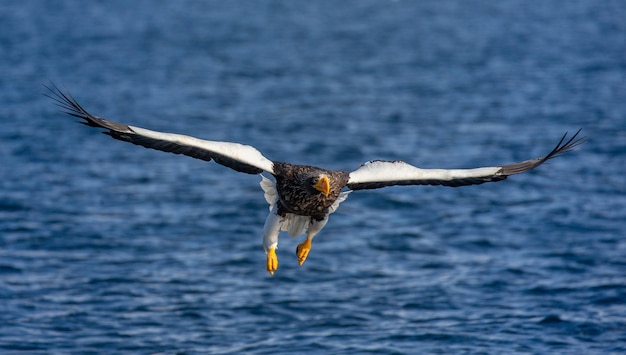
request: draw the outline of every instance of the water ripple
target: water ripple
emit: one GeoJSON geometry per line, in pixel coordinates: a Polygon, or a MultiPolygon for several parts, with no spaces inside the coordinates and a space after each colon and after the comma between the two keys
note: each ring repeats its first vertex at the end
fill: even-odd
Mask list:
{"type": "Polygon", "coordinates": [[[447,2],[358,1],[332,2],[182,2],[111,1],[80,6],[36,0],[0,3],[0,102],[0,157],[0,349],[2,353],[342,353],[626,353],[625,210],[626,109],[624,55],[626,7],[617,2],[447,2]],[[235,173],[219,165],[143,149],[114,141],[63,116],[41,92],[48,78],[69,89],[78,100],[97,114],[148,128],[254,145],[272,159],[350,170],[369,159],[405,160],[423,167],[463,168],[511,162],[545,154],[563,132],[582,128],[591,137],[585,146],[532,172],[499,183],[456,189],[436,187],[399,187],[353,193],[318,236],[306,264],[298,266],[294,251],[301,238],[281,238],[279,271],[271,278],[265,271],[260,237],[267,210],[256,176],[235,173]]]}

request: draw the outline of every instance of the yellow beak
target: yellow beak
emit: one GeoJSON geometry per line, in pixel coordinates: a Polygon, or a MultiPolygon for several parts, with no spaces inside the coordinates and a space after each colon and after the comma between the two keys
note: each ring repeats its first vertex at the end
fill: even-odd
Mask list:
{"type": "Polygon", "coordinates": [[[330,181],[328,177],[324,175],[322,175],[317,181],[313,186],[315,189],[321,192],[326,196],[329,194],[330,190],[330,181]]]}

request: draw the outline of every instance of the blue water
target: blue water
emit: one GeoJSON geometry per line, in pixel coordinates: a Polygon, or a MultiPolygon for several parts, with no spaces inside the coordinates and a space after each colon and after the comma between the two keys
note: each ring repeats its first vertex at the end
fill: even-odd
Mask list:
{"type": "Polygon", "coordinates": [[[251,354],[454,353],[626,353],[626,4],[622,1],[316,1],[7,1],[0,1],[0,349],[2,353],[247,353],[251,354]],[[369,159],[401,159],[423,167],[461,168],[508,163],[539,156],[550,150],[564,132],[584,128],[588,143],[536,170],[500,183],[454,189],[442,187],[397,187],[352,193],[314,242],[308,261],[299,268],[294,251],[300,240],[282,236],[279,249],[280,268],[272,278],[265,272],[260,233],[268,210],[256,176],[240,174],[218,165],[146,149],[115,141],[65,116],[42,94],[50,80],[66,88],[94,114],[148,128],[254,145],[271,159],[350,170],[369,159]]]}

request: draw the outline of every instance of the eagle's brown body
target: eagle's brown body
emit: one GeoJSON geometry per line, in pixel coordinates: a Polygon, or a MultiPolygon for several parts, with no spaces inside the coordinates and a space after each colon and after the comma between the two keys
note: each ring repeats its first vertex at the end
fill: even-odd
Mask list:
{"type": "Polygon", "coordinates": [[[276,189],[279,195],[278,208],[278,214],[283,217],[287,213],[291,213],[306,216],[310,216],[315,220],[323,220],[328,214],[328,209],[337,199],[343,187],[347,185],[349,178],[349,173],[345,171],[323,169],[311,166],[301,165],[297,165],[281,162],[274,162],[274,175],[276,179],[276,189]],[[327,196],[315,189],[312,185],[312,179],[323,174],[329,177],[330,185],[330,191],[327,196]]]}

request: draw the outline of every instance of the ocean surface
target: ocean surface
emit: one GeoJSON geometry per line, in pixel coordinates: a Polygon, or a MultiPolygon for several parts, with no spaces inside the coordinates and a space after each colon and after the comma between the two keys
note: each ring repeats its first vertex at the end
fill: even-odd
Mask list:
{"type": "Polygon", "coordinates": [[[386,0],[342,1],[79,1],[9,0],[0,2],[0,354],[94,353],[180,354],[477,354],[616,354],[626,352],[626,1],[392,1],[386,0]],[[549,153],[564,133],[582,128],[588,143],[533,171],[497,183],[466,187],[393,187],[352,193],[317,237],[305,265],[298,266],[294,248],[303,239],[281,236],[278,252],[280,266],[274,277],[267,274],[260,236],[268,209],[256,175],[241,174],[222,166],[115,141],[63,114],[44,93],[51,82],[66,90],[94,114],[145,128],[253,145],[271,159],[351,171],[371,159],[402,160],[427,168],[466,168],[506,164],[549,153]]]}

